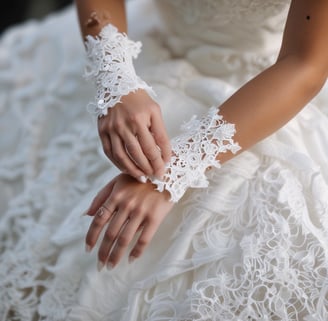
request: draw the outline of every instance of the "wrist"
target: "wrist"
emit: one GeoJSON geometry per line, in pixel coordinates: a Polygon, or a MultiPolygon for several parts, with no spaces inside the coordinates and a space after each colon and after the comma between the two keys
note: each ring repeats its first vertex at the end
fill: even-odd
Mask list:
{"type": "Polygon", "coordinates": [[[185,193],[188,188],[204,188],[208,186],[208,181],[205,174],[207,169],[212,167],[221,168],[220,162],[217,160],[219,153],[225,153],[229,151],[235,154],[241,147],[232,140],[235,133],[235,126],[224,121],[217,108],[211,108],[209,114],[198,120],[195,116],[187,123],[183,126],[181,134],[172,140],[172,156],[170,161],[166,168],[166,172],[162,180],[156,179],[151,179],[152,183],[156,185],[158,192],[169,191],[172,202],[178,202],[185,193]]]}
{"type": "Polygon", "coordinates": [[[110,109],[122,101],[122,98],[132,92],[142,89],[153,95],[152,88],[145,83],[136,73],[133,64],[133,59],[136,59],[141,50],[142,42],[135,42],[129,39],[126,34],[118,32],[115,26],[108,24],[101,31],[98,37],[87,36],[86,41],[87,62],[85,74],[86,78],[94,80],[96,87],[96,94],[95,101],[89,104],[88,109],[91,113],[101,116],[106,115],[109,107],[110,109]]]}

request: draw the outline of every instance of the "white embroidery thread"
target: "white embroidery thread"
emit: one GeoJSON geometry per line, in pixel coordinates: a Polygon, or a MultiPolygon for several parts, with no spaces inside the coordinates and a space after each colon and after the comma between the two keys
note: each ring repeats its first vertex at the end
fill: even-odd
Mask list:
{"type": "Polygon", "coordinates": [[[218,108],[212,107],[209,111],[207,115],[199,119],[195,116],[188,122],[182,126],[182,133],[171,141],[173,155],[167,167],[163,180],[155,179],[151,179],[152,183],[157,186],[157,190],[161,192],[165,190],[169,191],[172,202],[178,202],[185,192],[189,187],[198,188],[203,188],[208,186],[208,181],[205,173],[208,168],[212,167],[221,168],[220,162],[216,158],[219,153],[224,153],[228,151],[235,153],[242,148],[232,140],[235,133],[235,125],[229,123],[223,120],[223,116],[219,114],[218,108]]]}
{"type": "Polygon", "coordinates": [[[89,103],[88,108],[89,112],[98,116],[107,115],[108,109],[120,102],[122,97],[139,89],[143,89],[153,96],[155,95],[151,87],[146,84],[141,78],[137,76],[133,64],[133,59],[136,59],[141,50],[141,41],[135,42],[129,39],[126,34],[118,32],[118,28],[108,23],[101,31],[97,37],[87,36],[85,41],[87,58],[87,63],[85,71],[85,78],[94,80],[96,87],[96,93],[95,102],[89,103]]]}

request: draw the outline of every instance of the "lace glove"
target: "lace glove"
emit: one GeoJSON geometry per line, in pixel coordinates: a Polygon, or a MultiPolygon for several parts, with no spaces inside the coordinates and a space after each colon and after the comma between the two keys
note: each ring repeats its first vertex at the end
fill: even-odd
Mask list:
{"type": "Polygon", "coordinates": [[[141,50],[142,42],[135,42],[129,39],[126,34],[120,33],[115,26],[108,24],[101,31],[98,37],[87,36],[85,42],[87,58],[87,63],[85,73],[86,79],[93,79],[96,85],[96,93],[95,102],[88,104],[88,111],[99,116],[107,115],[108,108],[110,108],[121,102],[121,98],[131,92],[140,89],[146,90],[150,95],[154,96],[153,89],[137,76],[133,64],[133,59],[136,59],[141,50]]]}
{"type": "Polygon", "coordinates": [[[220,163],[216,158],[219,153],[224,153],[228,151],[235,153],[242,148],[232,140],[235,133],[235,126],[223,120],[223,118],[219,113],[218,108],[212,106],[207,115],[198,120],[195,116],[187,123],[182,126],[182,133],[171,141],[172,149],[172,155],[170,163],[167,166],[163,180],[154,179],[150,179],[152,183],[156,185],[158,191],[166,190],[170,193],[172,202],[178,202],[185,192],[189,187],[198,188],[203,188],[208,186],[208,181],[204,171],[211,167],[221,168],[220,163]]]}

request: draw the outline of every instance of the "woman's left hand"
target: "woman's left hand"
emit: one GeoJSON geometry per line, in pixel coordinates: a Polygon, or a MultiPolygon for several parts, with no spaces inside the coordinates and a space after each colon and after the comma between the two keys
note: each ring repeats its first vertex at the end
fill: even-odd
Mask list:
{"type": "Polygon", "coordinates": [[[106,228],[103,239],[100,245],[98,253],[98,271],[106,264],[109,270],[118,264],[124,253],[136,234],[140,231],[136,242],[129,255],[129,261],[131,262],[136,258],[140,257],[147,246],[153,237],[159,226],[174,204],[169,201],[170,197],[169,193],[165,191],[161,193],[155,190],[155,186],[150,183],[141,183],[127,174],[120,174],[104,187],[97,195],[93,201],[87,213],[94,217],[86,236],[86,248],[88,252],[94,247],[103,229],[106,228]]]}

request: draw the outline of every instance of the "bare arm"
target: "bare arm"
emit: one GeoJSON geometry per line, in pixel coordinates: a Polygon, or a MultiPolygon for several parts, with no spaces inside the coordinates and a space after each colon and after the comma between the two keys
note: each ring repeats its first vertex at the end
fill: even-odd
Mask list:
{"type": "MultiPolygon", "coordinates": [[[[239,90],[220,107],[220,114],[230,123],[235,124],[236,130],[235,139],[245,150],[279,129],[301,110],[318,92],[325,82],[328,72],[328,43],[327,39],[328,21],[328,0],[293,0],[289,14],[279,57],[276,63],[249,82],[239,90]]],[[[116,266],[138,229],[143,229],[130,254],[130,259],[140,257],[165,216],[171,208],[167,191],[160,193],[156,191],[151,183],[143,184],[132,182],[121,176],[115,179],[100,192],[93,202],[88,211],[90,215],[94,215],[98,209],[98,214],[94,218],[87,235],[86,240],[89,250],[94,246],[103,228],[109,223],[98,253],[101,268],[103,263],[108,262],[110,266],[116,266]],[[130,216],[137,222],[132,227],[121,229],[130,216]],[[116,216],[121,220],[109,221],[118,208],[116,216]],[[103,203],[106,207],[102,208],[103,203]]],[[[220,162],[224,162],[233,157],[232,153],[219,154],[217,158],[220,162]]]]}
{"type": "Polygon", "coordinates": [[[96,36],[106,24],[110,23],[116,26],[120,32],[127,32],[127,27],[125,5],[125,0],[75,0],[81,30],[83,38],[88,35],[96,36]],[[97,13],[97,17],[92,18],[92,13],[97,13]]]}
{"type": "MultiPolygon", "coordinates": [[[[141,88],[122,97],[121,102],[116,104],[113,108],[109,108],[107,115],[98,119],[98,130],[105,154],[120,170],[142,181],[146,181],[146,176],[162,177],[165,170],[165,163],[169,161],[171,153],[170,142],[164,124],[160,108],[158,104],[141,88]]],[[[82,34],[84,40],[87,35],[97,36],[105,25],[111,24],[117,28],[119,32],[127,33],[127,25],[125,5],[123,0],[75,0],[82,34]]]]}
{"type": "MultiPolygon", "coordinates": [[[[285,30],[281,50],[277,61],[274,65],[263,72],[249,82],[238,91],[220,107],[220,113],[229,122],[235,124],[236,128],[235,140],[242,146],[243,150],[247,149],[253,145],[279,129],[298,113],[319,91],[325,82],[328,74],[328,43],[327,39],[328,21],[328,2],[324,0],[309,1],[305,0],[293,0],[291,5],[285,30]]],[[[230,153],[218,155],[218,159],[223,162],[234,156],[230,153]]]]}

